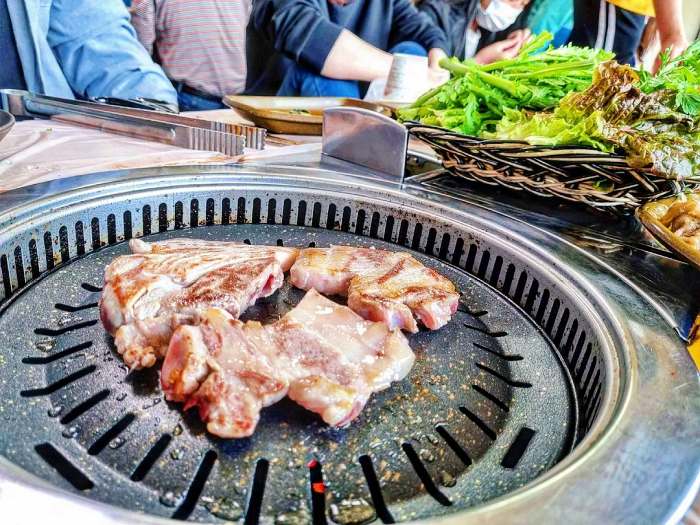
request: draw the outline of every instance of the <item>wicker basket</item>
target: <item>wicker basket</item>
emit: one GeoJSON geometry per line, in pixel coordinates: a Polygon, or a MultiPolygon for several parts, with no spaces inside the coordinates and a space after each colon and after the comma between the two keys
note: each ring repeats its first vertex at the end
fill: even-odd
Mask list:
{"type": "Polygon", "coordinates": [[[630,212],[646,202],[675,195],[687,189],[700,187],[700,176],[682,181],[658,177],[648,170],[631,168],[624,157],[610,154],[586,147],[551,147],[533,146],[521,141],[487,140],[467,136],[441,128],[414,123],[406,123],[411,135],[432,146],[442,158],[444,167],[453,174],[468,180],[530,193],[540,197],[555,198],[582,203],[598,208],[609,208],[623,212],[630,212]]]}

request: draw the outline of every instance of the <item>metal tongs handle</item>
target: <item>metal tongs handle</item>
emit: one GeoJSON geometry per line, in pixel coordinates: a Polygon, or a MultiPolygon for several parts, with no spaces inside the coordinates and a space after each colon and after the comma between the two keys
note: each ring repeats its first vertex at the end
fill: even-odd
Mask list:
{"type": "Polygon", "coordinates": [[[36,118],[47,118],[74,123],[126,135],[197,150],[216,151],[230,155],[242,154],[244,145],[260,149],[264,146],[265,133],[264,129],[212,121],[153,111],[45,96],[18,90],[0,90],[0,99],[4,108],[14,115],[36,118]]]}

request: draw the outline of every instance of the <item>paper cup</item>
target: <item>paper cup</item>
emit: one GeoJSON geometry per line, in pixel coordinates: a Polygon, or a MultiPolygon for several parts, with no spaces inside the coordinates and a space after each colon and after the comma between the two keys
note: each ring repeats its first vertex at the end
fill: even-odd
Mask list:
{"type": "Polygon", "coordinates": [[[407,103],[412,102],[426,90],[428,73],[428,57],[404,54],[394,54],[391,68],[387,80],[384,92],[384,96],[387,101],[407,103]]]}

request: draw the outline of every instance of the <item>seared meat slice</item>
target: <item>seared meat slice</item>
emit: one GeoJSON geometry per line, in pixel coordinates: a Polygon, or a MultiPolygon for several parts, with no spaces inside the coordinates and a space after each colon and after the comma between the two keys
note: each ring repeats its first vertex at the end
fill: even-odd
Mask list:
{"type": "Polygon", "coordinates": [[[311,248],[302,250],[290,272],[291,282],[295,286],[305,290],[313,288],[324,294],[347,295],[349,307],[366,319],[385,322],[390,329],[399,328],[412,332],[418,332],[416,318],[428,328],[434,330],[444,326],[455,312],[458,305],[459,295],[453,283],[443,276],[420,263],[408,253],[344,246],[334,246],[329,248],[311,248]]]}
{"type": "Polygon", "coordinates": [[[372,393],[387,388],[391,382],[403,379],[412,367],[414,355],[401,331],[389,331],[383,323],[365,321],[348,308],[337,304],[310,290],[296,307],[277,322],[264,326],[257,322],[239,322],[221,309],[213,308],[202,314],[198,326],[180,326],[173,334],[162,369],[161,383],[167,399],[185,403],[185,408],[196,406],[210,433],[227,438],[238,438],[252,435],[257,424],[261,408],[276,402],[286,395],[304,407],[321,415],[325,422],[334,426],[344,426],[357,417],[372,393]]]}
{"type": "Polygon", "coordinates": [[[135,254],[118,257],[106,268],[104,288],[100,303],[100,316],[105,327],[115,338],[115,343],[126,364],[132,368],[150,367],[165,353],[172,331],[181,324],[197,322],[200,313],[211,307],[222,307],[236,318],[259,298],[271,295],[282,285],[285,271],[289,269],[298,253],[296,249],[213,242],[185,239],[175,239],[151,244],[138,240],[130,240],[130,247],[135,254]]]}
{"type": "Polygon", "coordinates": [[[700,251],[700,198],[694,196],[690,196],[685,200],[678,200],[671,205],[666,213],[660,220],[664,226],[668,228],[682,240],[690,245],[696,250],[700,251]]]}

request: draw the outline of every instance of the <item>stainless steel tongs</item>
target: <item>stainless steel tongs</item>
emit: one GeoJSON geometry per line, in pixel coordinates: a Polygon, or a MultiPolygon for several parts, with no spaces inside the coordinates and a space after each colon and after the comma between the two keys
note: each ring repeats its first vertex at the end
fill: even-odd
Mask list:
{"type": "Polygon", "coordinates": [[[18,117],[46,118],[99,129],[124,135],[196,150],[215,151],[231,156],[242,154],[244,147],[263,150],[266,133],[265,129],[242,125],[218,122],[155,111],[60,98],[34,94],[27,91],[4,89],[0,91],[1,107],[18,117]]]}

